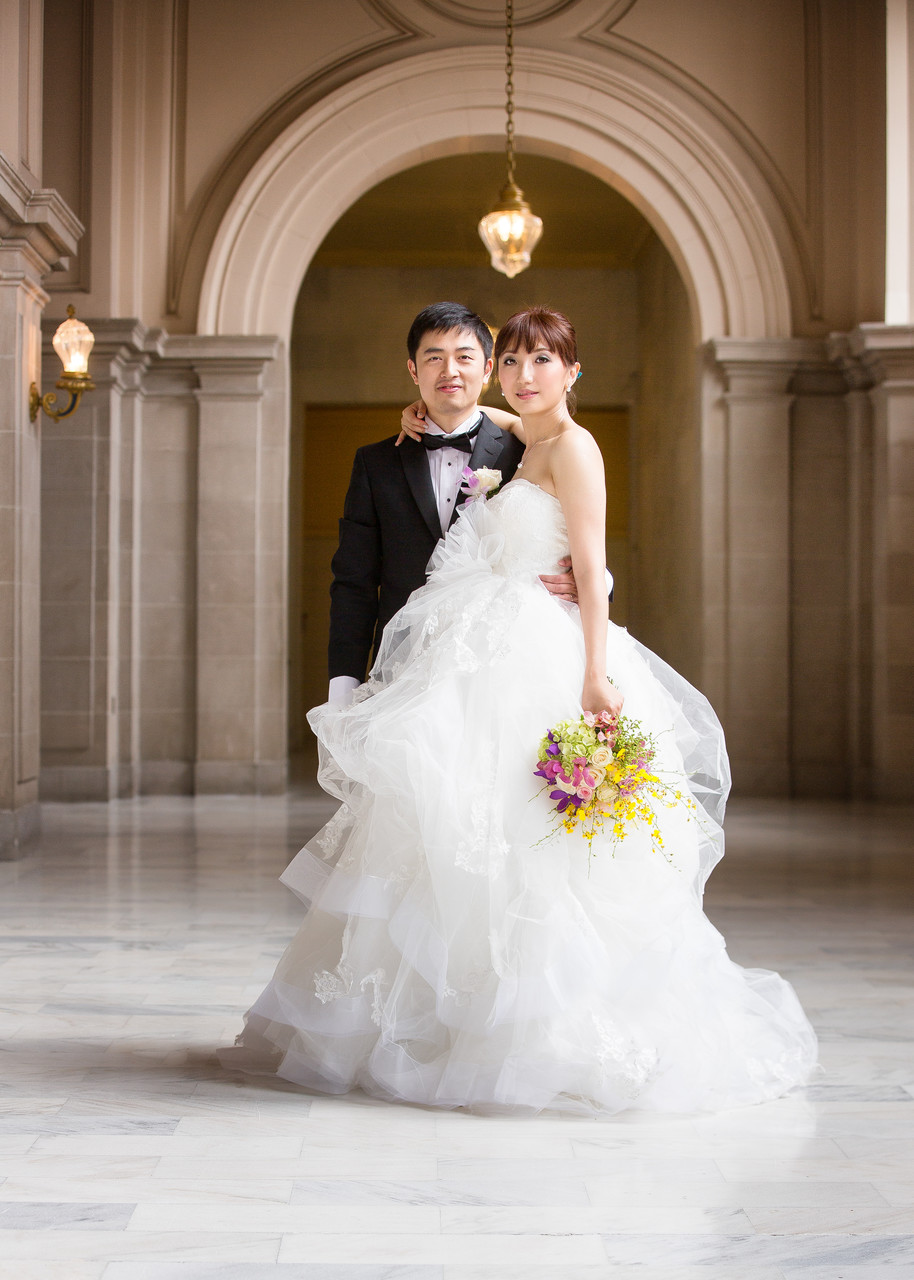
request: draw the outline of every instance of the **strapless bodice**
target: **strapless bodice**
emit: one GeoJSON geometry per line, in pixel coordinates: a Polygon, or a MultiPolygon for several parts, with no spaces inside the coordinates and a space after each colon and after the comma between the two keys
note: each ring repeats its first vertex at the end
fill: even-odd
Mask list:
{"type": "Polygon", "coordinates": [[[487,514],[504,538],[504,543],[494,569],[506,576],[543,573],[555,569],[561,559],[569,554],[567,527],[559,500],[539,486],[520,477],[515,477],[487,502],[487,514]]]}

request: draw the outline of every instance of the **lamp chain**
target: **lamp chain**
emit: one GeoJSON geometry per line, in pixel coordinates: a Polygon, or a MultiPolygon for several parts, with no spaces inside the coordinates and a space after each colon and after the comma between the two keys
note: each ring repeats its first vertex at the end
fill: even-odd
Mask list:
{"type": "Polygon", "coordinates": [[[506,144],[507,178],[509,184],[514,184],[515,176],[514,129],[513,39],[513,0],[506,0],[505,8],[506,36],[506,144]]]}

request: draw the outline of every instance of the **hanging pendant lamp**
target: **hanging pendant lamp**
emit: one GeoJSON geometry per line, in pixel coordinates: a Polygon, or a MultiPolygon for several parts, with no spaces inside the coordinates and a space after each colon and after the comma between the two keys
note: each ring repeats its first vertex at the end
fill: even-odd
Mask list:
{"type": "Polygon", "coordinates": [[[506,50],[506,145],[507,181],[500,194],[497,207],[482,218],[478,225],[479,234],[490,254],[492,267],[512,278],[530,265],[532,251],[540,239],[543,226],[542,220],[531,211],[522,191],[515,182],[513,53],[513,0],[506,0],[505,12],[506,50]]]}

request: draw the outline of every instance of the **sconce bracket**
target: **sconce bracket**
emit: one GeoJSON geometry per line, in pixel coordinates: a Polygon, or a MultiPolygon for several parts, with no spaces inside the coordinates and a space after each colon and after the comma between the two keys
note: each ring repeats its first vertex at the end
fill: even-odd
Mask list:
{"type": "Polygon", "coordinates": [[[55,422],[72,414],[78,406],[83,392],[94,389],[94,384],[87,375],[63,373],[55,385],[59,389],[69,393],[70,400],[65,409],[56,409],[57,397],[56,392],[48,392],[42,397],[36,382],[31,384],[29,394],[29,409],[30,421],[35,422],[38,416],[39,410],[43,410],[45,414],[55,422]]]}

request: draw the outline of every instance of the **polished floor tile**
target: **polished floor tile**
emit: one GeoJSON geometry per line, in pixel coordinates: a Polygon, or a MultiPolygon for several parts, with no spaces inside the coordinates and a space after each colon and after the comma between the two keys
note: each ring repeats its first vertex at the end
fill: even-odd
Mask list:
{"type": "Polygon", "coordinates": [[[914,1278],[914,816],[910,809],[781,802],[737,802],[728,817],[729,853],[708,887],[707,909],[739,963],[777,968],[792,980],[820,1033],[823,1071],[808,1089],[773,1103],[717,1115],[665,1116],[634,1112],[603,1120],[485,1117],[387,1105],[364,1097],[322,1098],[225,1075],[216,1062],[301,918],[297,901],[276,882],[287,860],[332,810],[313,787],[279,798],[148,799],[111,805],[47,806],[41,840],[25,861],[0,865],[0,1280],[522,1280],[874,1280],[914,1278]]]}

